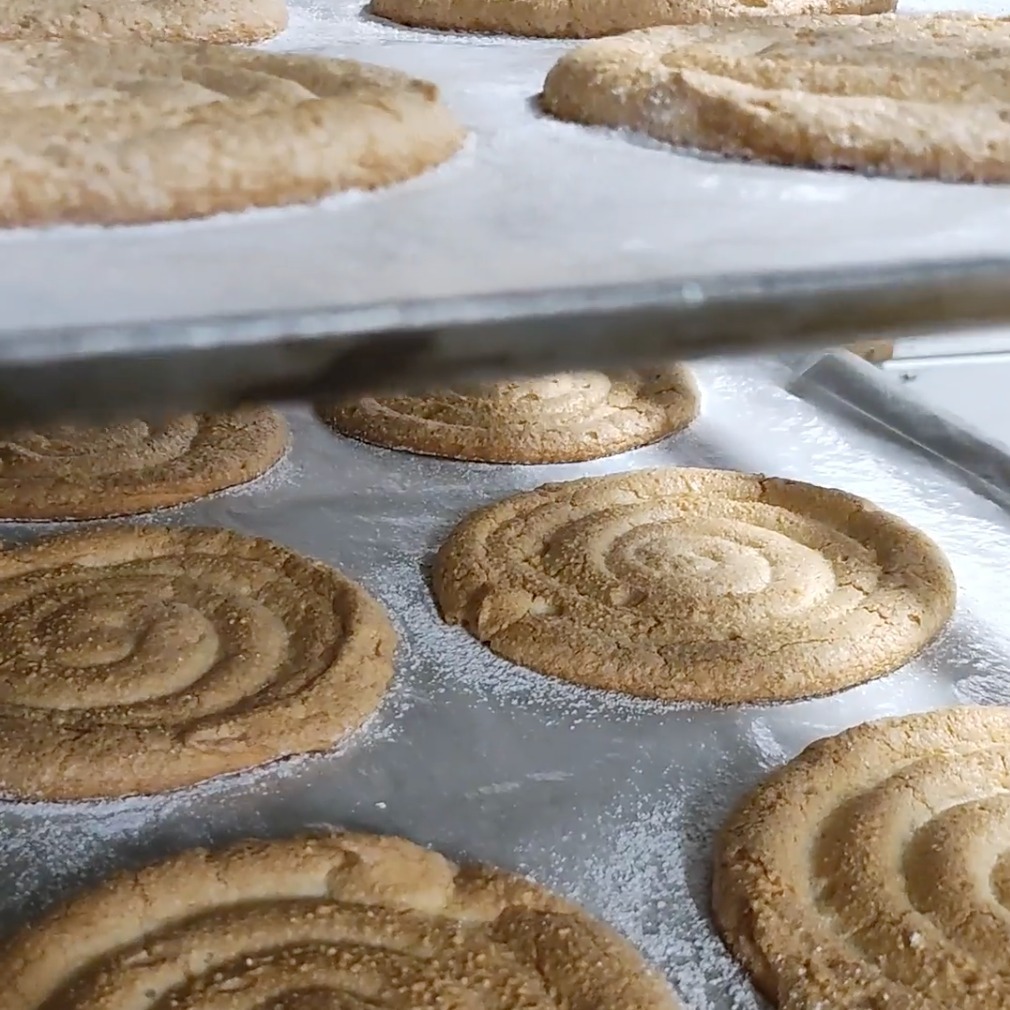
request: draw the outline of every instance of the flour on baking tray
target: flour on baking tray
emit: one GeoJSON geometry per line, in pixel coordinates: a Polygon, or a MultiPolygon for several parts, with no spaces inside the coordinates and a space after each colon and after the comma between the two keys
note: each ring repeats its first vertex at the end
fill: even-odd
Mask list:
{"type": "Polygon", "coordinates": [[[675,787],[656,796],[631,795],[602,829],[603,841],[576,866],[564,866],[564,855],[556,868],[559,883],[564,879],[567,893],[603,918],[636,945],[650,961],[671,980],[688,1007],[711,1007],[715,998],[725,1010],[757,1010],[761,1005],[746,979],[712,929],[709,913],[709,870],[712,838],[725,811],[708,796],[675,787]]]}
{"type": "MultiPolygon", "coordinates": [[[[14,876],[0,894],[0,935],[38,913],[53,901],[134,861],[144,864],[152,859],[151,840],[164,832],[167,824],[173,824],[172,841],[163,851],[222,843],[213,814],[224,805],[252,797],[258,801],[281,791],[285,784],[362,744],[384,741],[397,733],[396,713],[385,705],[330,751],[317,754],[296,755],[162,794],[67,803],[25,802],[0,798],[0,833],[4,872],[14,876]],[[134,843],[142,854],[133,861],[128,854],[134,843]]],[[[269,831],[254,807],[246,811],[236,837],[257,836],[269,831]]]]}

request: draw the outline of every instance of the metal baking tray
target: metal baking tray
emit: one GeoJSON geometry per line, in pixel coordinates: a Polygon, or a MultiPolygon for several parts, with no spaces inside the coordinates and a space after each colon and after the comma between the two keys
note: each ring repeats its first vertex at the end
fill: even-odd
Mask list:
{"type": "Polygon", "coordinates": [[[862,336],[1010,321],[1010,207],[1005,188],[884,179],[741,163],[674,152],[627,134],[560,123],[538,113],[534,99],[551,64],[573,43],[409,30],[376,20],[355,0],[291,0],[291,27],[266,48],[345,56],[392,66],[435,81],[471,136],[464,151],[434,172],[379,192],[341,194],[316,206],[257,211],[200,221],[132,227],[0,231],[0,423],[99,410],[214,407],[246,395],[305,395],[319,382],[342,388],[409,379],[446,381],[462,369],[519,369],[611,363],[614,355],[715,353],[798,341],[837,345],[862,336]]]}
{"type": "MultiPolygon", "coordinates": [[[[877,369],[844,352],[799,361],[732,359],[708,361],[695,367],[703,398],[700,418],[685,432],[652,446],[593,463],[521,467],[467,464],[383,450],[334,435],[303,409],[290,411],[294,448],[275,470],[248,487],[150,517],[146,522],[211,524],[265,536],[333,564],[358,579],[387,607],[401,635],[395,680],[378,716],[339,754],[292,760],[166,796],[67,806],[0,804],[0,931],[26,922],[45,905],[110,872],[195,845],[218,845],[245,836],[287,836],[321,824],[402,834],[462,859],[483,860],[526,873],[582,903],[623,931],[670,976],[690,1010],[755,1010],[760,1004],[717,940],[708,917],[708,871],[713,833],[735,799],[811,740],[873,717],[966,702],[1010,702],[1010,627],[1003,582],[1010,555],[1010,458],[983,438],[917,403],[877,369]],[[939,542],[952,563],[961,590],[956,616],[941,637],[919,658],[891,677],[827,698],[782,705],[715,709],[658,705],[563,684],[499,660],[461,629],[443,626],[432,603],[425,572],[433,552],[460,517],[481,504],[549,481],[671,463],[763,471],[833,485],[867,496],[921,527],[939,542]]],[[[43,527],[7,524],[1,532],[8,543],[36,536],[43,527]]]]}
{"type": "Polygon", "coordinates": [[[458,380],[584,368],[604,368],[746,350],[843,343],[868,334],[893,336],[1010,321],[1010,259],[810,273],[720,277],[690,281],[619,286],[595,290],[437,300],[403,305],[396,302],[309,314],[147,324],[142,327],[78,327],[27,334],[24,340],[0,346],[0,424],[77,419],[89,420],[223,408],[246,399],[308,398],[323,393],[333,396],[383,389],[422,388],[458,380]]]}

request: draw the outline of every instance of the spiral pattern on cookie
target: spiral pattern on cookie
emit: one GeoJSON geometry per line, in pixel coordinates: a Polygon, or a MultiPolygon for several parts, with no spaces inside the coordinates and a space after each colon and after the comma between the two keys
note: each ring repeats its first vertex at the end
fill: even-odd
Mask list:
{"type": "Polygon", "coordinates": [[[539,379],[503,382],[436,392],[423,396],[369,397],[351,403],[319,408],[321,417],[336,430],[375,444],[454,459],[508,463],[564,462],[597,458],[647,444],[686,427],[697,415],[698,395],[692,376],[683,366],[675,365],[649,371],[613,373],[589,372],[560,374],[539,379]]]}
{"type": "Polygon", "coordinates": [[[0,645],[0,785],[20,795],[72,798],[163,790],[298,752],[325,749],[362,722],[376,708],[390,677],[395,635],[381,608],[359,587],[327,567],[269,542],[221,530],[140,528],[125,526],[44,540],[0,554],[0,616],[5,630],[0,645]]]}
{"type": "Polygon", "coordinates": [[[446,621],[463,624],[497,653],[541,672],[592,686],[662,699],[729,703],[747,700],[787,699],[831,692],[888,672],[911,658],[938,632],[953,610],[956,587],[942,552],[926,537],[897,518],[852,495],[796,482],[716,470],[672,469],[641,471],[544,486],[483,509],[461,522],[440,551],[434,569],[434,589],[446,621]]]}
{"type": "Polygon", "coordinates": [[[725,827],[716,852],[714,911],[723,936],[767,997],[786,1010],[813,1010],[820,1007],[886,1007],[898,1010],[1001,1010],[1010,1005],[1010,710],[1001,707],[954,709],[871,722],[814,744],[746,798],[725,827]]]}
{"type": "Polygon", "coordinates": [[[0,519],[31,520],[76,519],[135,514],[188,501],[259,477],[280,459],[287,445],[287,429],[282,417],[272,409],[256,407],[215,415],[186,415],[159,425],[138,420],[94,428],[67,425],[0,432],[0,519]]]}
{"type": "Polygon", "coordinates": [[[136,873],[124,874],[75,899],[15,937],[0,954],[0,966],[9,987],[4,1010],[101,1010],[129,1006],[135,1010],[560,1010],[577,1006],[582,1010],[677,1010],[668,988],[627,943],[605,926],[535,884],[490,868],[460,867],[403,839],[351,834],[278,842],[246,843],[218,853],[190,852],[136,873]]]}

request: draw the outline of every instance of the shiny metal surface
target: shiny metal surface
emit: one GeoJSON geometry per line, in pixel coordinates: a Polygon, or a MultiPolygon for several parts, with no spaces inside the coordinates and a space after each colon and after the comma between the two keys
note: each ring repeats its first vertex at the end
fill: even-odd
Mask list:
{"type": "MultiPolygon", "coordinates": [[[[689,431],[654,446],[594,463],[517,468],[464,464],[386,451],[336,437],[301,410],[291,413],[295,444],[286,462],[253,486],[148,519],[155,522],[216,524],[269,537],[327,561],[361,580],[388,607],[401,635],[397,677],[380,714],[342,754],[289,762],[168,796],[62,807],[0,804],[0,926],[10,929],[53,900],[112,870],[196,844],[218,844],[243,836],[290,835],[310,825],[330,824],[401,833],[453,855],[518,868],[583,903],[621,929],[670,975],[691,1010],[755,1010],[760,1004],[724,954],[708,920],[707,873],[713,833],[734,799],[811,740],[869,718],[968,701],[1010,702],[1010,624],[1005,605],[1005,569],[1010,560],[1010,519],[1002,505],[1006,459],[975,437],[972,457],[951,460],[963,444],[956,428],[936,419],[919,441],[943,435],[935,444],[917,447],[901,434],[902,400],[891,398],[886,426],[873,416],[873,372],[843,355],[816,361],[799,379],[781,362],[737,359],[706,362],[695,368],[704,396],[701,417],[689,431]],[[443,627],[431,602],[424,571],[432,552],[460,516],[484,502],[551,480],[660,464],[688,464],[762,471],[834,485],[868,496],[929,532],[949,554],[961,590],[956,618],[924,656],[890,677],[829,698],[779,706],[718,710],[651,705],[557,683],[495,658],[462,630],[443,627]],[[981,482],[967,485],[969,467],[981,482]]],[[[6,525],[7,542],[35,536],[41,528],[6,525]]]]}
{"type": "Polygon", "coordinates": [[[435,384],[465,377],[527,374],[582,367],[610,367],[674,356],[682,358],[840,344],[868,336],[897,336],[1010,322],[1010,261],[997,259],[797,273],[766,273],[492,296],[383,303],[300,312],[36,330],[0,337],[0,425],[74,418],[95,419],[225,407],[245,399],[305,398],[324,390],[334,394],[435,384]]]}

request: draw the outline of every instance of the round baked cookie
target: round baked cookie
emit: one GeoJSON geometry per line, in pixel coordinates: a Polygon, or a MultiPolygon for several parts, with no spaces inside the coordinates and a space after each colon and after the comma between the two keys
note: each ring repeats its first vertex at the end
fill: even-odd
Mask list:
{"type": "Polygon", "coordinates": [[[667,986],[624,939],[577,907],[522,878],[491,868],[457,865],[438,854],[396,837],[341,834],[305,839],[243,843],[219,852],[191,851],[145,869],[122,874],[71,900],[14,936],[0,952],[0,968],[6,981],[5,1010],[96,1010],[119,1007],[184,1010],[485,1010],[677,1010],[667,986]]]}
{"type": "Polygon", "coordinates": [[[281,415],[268,408],[253,407],[215,415],[187,415],[158,425],[137,420],[96,428],[67,425],[47,428],[0,431],[0,520],[44,520],[83,519],[130,515],[186,502],[255,479],[275,464],[285,452],[289,432],[281,415]]]}
{"type": "Polygon", "coordinates": [[[270,38],[287,26],[287,10],[284,0],[93,0],[89,4],[78,0],[6,0],[0,18],[0,39],[39,39],[67,37],[98,39],[132,38],[137,40],[200,41],[219,43],[250,43],[270,38]]]}
{"type": "Polygon", "coordinates": [[[592,38],[660,25],[706,23],[713,20],[744,15],[758,16],[828,14],[863,15],[895,10],[896,0],[764,0],[758,5],[752,0],[371,0],[370,10],[373,14],[409,26],[538,37],[592,38]]]}
{"type": "Polygon", "coordinates": [[[1005,82],[1010,63],[1010,21],[962,15],[920,17],[883,14],[874,17],[740,18],[711,24],[660,28],[587,44],[562,56],[547,76],[541,99],[544,108],[558,118],[585,124],[628,128],[672,144],[735,157],[798,166],[851,169],[891,175],[950,180],[1004,182],[1010,179],[1010,89],[1005,82]]]}
{"type": "Polygon", "coordinates": [[[66,38],[61,41],[0,43],[0,124],[4,140],[4,198],[0,205],[0,225],[151,222],[311,201],[345,189],[371,189],[409,178],[449,158],[462,144],[464,132],[438,99],[436,86],[392,70],[346,60],[265,52],[246,48],[178,43],[98,42],[66,38]]]}
{"type": "Polygon", "coordinates": [[[293,754],[327,749],[361,724],[378,706],[391,677],[396,636],[382,608],[358,586],[330,568],[268,541],[212,529],[115,526],[46,539],[0,553],[0,790],[20,797],[65,800],[163,791],[293,754]]]}
{"type": "Polygon", "coordinates": [[[681,365],[655,369],[607,374],[599,372],[566,373],[533,380],[501,382],[416,396],[367,397],[351,403],[319,408],[320,416],[338,431],[378,445],[459,460],[521,464],[579,461],[607,456],[650,443],[685,427],[698,415],[698,392],[689,372],[681,365]]]}
{"type": "Polygon", "coordinates": [[[850,494],[798,482],[721,470],[659,468],[546,485],[479,510],[459,524],[439,552],[433,569],[434,590],[446,622],[463,625],[498,654],[540,672],[593,687],[664,700],[721,703],[786,700],[833,692],[885,674],[911,659],[944,625],[955,606],[955,584],[947,562],[934,542],[901,520],[850,494]]]}
{"type": "Polygon", "coordinates": [[[883,1008],[893,1010],[1003,1010],[1010,1005],[1010,833],[1010,711],[1004,708],[962,708],[870,722],[816,743],[768,779],[733,813],[716,846],[713,914],[726,941],[770,1002],[784,1010],[883,1008]]]}

